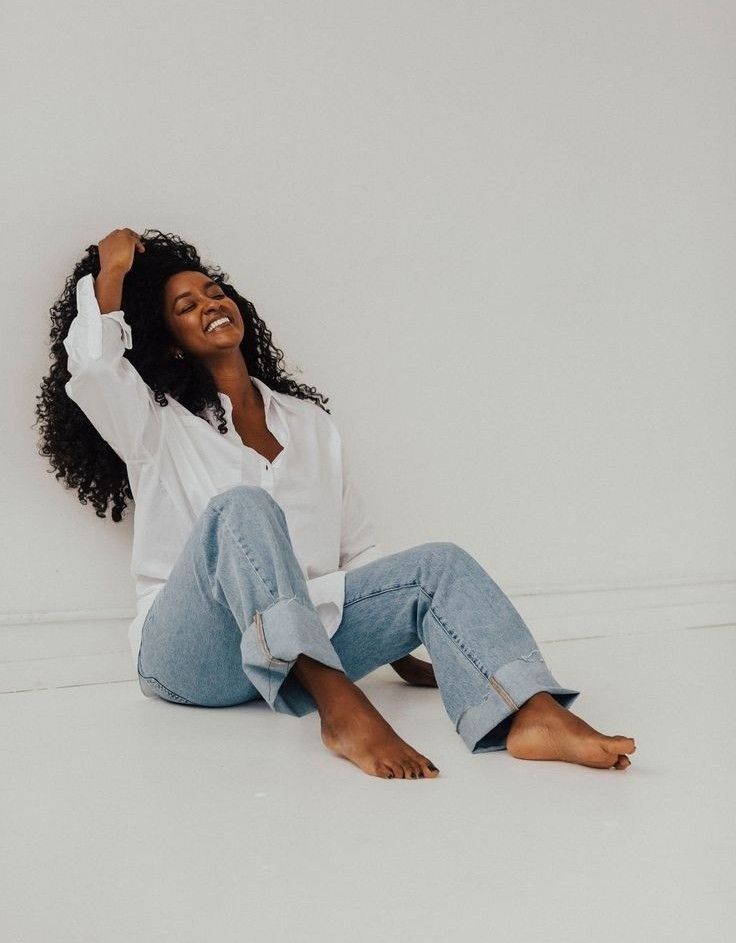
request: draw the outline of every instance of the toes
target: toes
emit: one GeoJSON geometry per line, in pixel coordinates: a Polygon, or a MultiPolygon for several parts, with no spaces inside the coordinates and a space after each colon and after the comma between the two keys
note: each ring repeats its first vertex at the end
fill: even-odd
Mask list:
{"type": "Polygon", "coordinates": [[[421,764],[418,758],[412,758],[411,763],[411,774],[412,778],[423,778],[424,774],[422,769],[421,764]]]}
{"type": "Polygon", "coordinates": [[[433,778],[439,775],[439,769],[426,758],[417,753],[417,757],[404,755],[400,760],[378,762],[375,767],[375,775],[385,778],[410,779],[433,778]]]}
{"type": "Polygon", "coordinates": [[[419,754],[418,761],[421,775],[425,778],[432,778],[439,775],[439,771],[429,759],[419,754]]]}
{"type": "Polygon", "coordinates": [[[404,771],[404,778],[418,778],[420,770],[417,763],[409,756],[402,757],[402,764],[404,771]]]}
{"type": "Polygon", "coordinates": [[[618,735],[616,736],[607,738],[608,742],[607,748],[610,752],[614,752],[618,754],[630,754],[636,751],[636,745],[634,739],[618,735]]]}
{"type": "Polygon", "coordinates": [[[410,758],[412,765],[416,772],[418,778],[431,778],[438,775],[439,771],[429,759],[418,752],[414,751],[410,758]]]}
{"type": "Polygon", "coordinates": [[[591,760],[589,764],[585,765],[591,765],[603,769],[610,768],[618,762],[618,758],[610,753],[603,747],[600,752],[601,759],[595,760],[591,760]]]}
{"type": "Polygon", "coordinates": [[[399,778],[403,778],[403,770],[400,765],[386,761],[382,762],[376,762],[375,767],[375,775],[381,777],[390,779],[399,778]]]}
{"type": "MultiPolygon", "coordinates": [[[[626,744],[631,738],[620,737],[615,738],[609,738],[606,742],[598,744],[601,755],[606,758],[593,764],[600,768],[608,768],[625,769],[632,764],[624,752],[617,752],[615,744],[620,743],[626,744]]],[[[634,752],[626,746],[626,752],[634,752]]]]}

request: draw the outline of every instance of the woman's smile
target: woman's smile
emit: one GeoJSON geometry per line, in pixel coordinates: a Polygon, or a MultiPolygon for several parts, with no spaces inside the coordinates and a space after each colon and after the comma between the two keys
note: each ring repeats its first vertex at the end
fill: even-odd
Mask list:
{"type": "Polygon", "coordinates": [[[213,320],[205,329],[205,333],[208,333],[220,330],[224,328],[232,326],[232,320],[226,315],[222,315],[213,320]]]}

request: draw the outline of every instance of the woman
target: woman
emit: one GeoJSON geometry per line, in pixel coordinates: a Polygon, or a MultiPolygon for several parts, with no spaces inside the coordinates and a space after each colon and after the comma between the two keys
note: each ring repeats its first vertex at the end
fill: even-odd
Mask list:
{"type": "Polygon", "coordinates": [[[252,304],[229,285],[227,274],[203,264],[194,247],[156,229],[140,234],[128,228],[110,232],[77,266],[52,314],[52,370],[44,380],[38,409],[43,439],[42,453],[102,518],[111,499],[113,521],[120,521],[129,498],[136,506],[131,572],[135,579],[139,609],[128,633],[142,692],[184,705],[225,706],[263,699],[273,710],[298,716],[318,710],[324,745],[371,775],[388,778],[436,777],[440,770],[399,736],[353,682],[388,662],[410,684],[438,686],[446,711],[469,750],[475,753],[504,749],[521,759],[558,760],[623,771],[636,747],[631,737],[602,735],[567,709],[580,692],[560,686],[548,669],[529,630],[501,589],[467,551],[450,542],[430,542],[388,555],[382,554],[350,472],[340,434],[316,389],[295,382],[282,368],[283,355],[252,304]],[[429,651],[432,665],[409,654],[422,642],[429,651]]]}

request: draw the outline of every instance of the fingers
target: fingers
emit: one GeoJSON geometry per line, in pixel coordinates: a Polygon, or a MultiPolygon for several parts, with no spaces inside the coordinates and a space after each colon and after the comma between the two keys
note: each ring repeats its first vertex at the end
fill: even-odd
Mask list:
{"type": "Polygon", "coordinates": [[[136,247],[138,251],[145,252],[145,246],[140,235],[135,231],[131,229],[126,227],[123,231],[128,232],[136,241],[136,247]]]}

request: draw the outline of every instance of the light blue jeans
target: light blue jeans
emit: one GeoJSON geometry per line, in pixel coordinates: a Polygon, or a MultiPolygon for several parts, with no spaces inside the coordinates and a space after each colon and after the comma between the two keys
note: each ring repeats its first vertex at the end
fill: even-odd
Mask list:
{"type": "Polygon", "coordinates": [[[427,542],[346,571],[343,618],[330,640],[310,599],[281,507],[263,487],[240,485],[214,496],[199,518],[163,589],[158,593],[144,622],[138,662],[139,683],[143,692],[179,704],[221,708],[263,698],[274,711],[300,716],[316,711],[315,701],[290,670],[301,653],[338,670],[354,681],[424,645],[430,655],[444,707],[458,734],[473,753],[504,749],[513,713],[537,692],[546,691],[567,708],[581,692],[560,686],[546,665],[527,626],[504,593],[472,556],[453,542],[427,542]]]}

